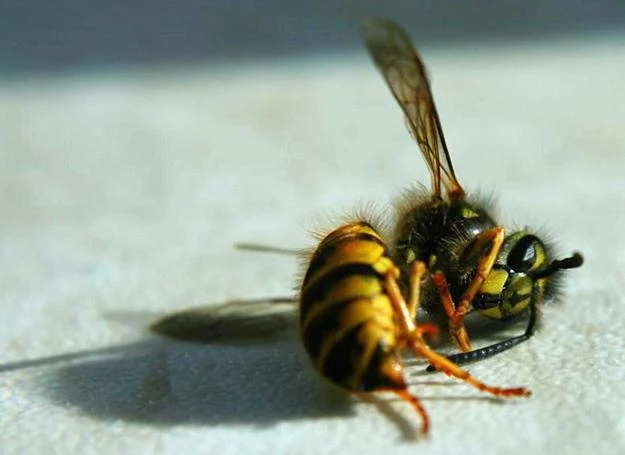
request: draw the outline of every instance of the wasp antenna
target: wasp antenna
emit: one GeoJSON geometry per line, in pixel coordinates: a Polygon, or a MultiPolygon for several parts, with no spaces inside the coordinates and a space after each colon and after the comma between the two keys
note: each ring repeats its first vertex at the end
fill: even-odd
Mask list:
{"type": "Polygon", "coordinates": [[[580,267],[582,265],[583,265],[584,260],[582,255],[578,252],[574,252],[574,254],[570,257],[563,260],[560,262],[562,263],[560,268],[564,269],[568,269],[580,267]]]}
{"type": "MultiPolygon", "coordinates": [[[[524,333],[521,335],[468,352],[463,352],[447,357],[448,360],[459,365],[486,359],[509,349],[530,339],[534,334],[538,316],[538,310],[535,305],[530,305],[530,314],[527,327],[524,333]]],[[[437,370],[433,365],[429,365],[425,370],[429,372],[437,370]]]]}
{"type": "Polygon", "coordinates": [[[579,252],[575,252],[572,256],[564,259],[552,261],[548,267],[542,271],[534,275],[535,278],[544,278],[549,276],[560,270],[576,268],[581,266],[584,262],[583,257],[579,252]]]}

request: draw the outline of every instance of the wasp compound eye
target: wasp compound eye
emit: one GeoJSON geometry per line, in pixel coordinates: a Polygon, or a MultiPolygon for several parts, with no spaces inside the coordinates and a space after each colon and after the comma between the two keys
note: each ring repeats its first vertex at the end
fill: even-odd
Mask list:
{"type": "Polygon", "coordinates": [[[513,270],[519,272],[527,272],[534,268],[537,262],[542,256],[542,245],[540,241],[536,236],[530,235],[525,235],[516,242],[510,251],[507,258],[507,265],[513,270]]]}

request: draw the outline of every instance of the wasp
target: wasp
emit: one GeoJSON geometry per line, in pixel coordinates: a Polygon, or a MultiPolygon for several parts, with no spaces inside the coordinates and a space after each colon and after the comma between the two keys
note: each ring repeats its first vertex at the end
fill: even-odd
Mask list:
{"type": "Polygon", "coordinates": [[[424,65],[405,30],[395,22],[385,19],[371,19],[363,26],[363,36],[370,55],[405,115],[407,127],[418,145],[431,175],[431,192],[416,190],[404,197],[397,206],[397,219],[391,256],[402,272],[400,281],[404,294],[408,288],[409,270],[415,262],[426,263],[429,279],[422,292],[421,306],[441,324],[448,327],[449,333],[462,352],[450,358],[459,363],[482,359],[504,351],[528,339],[534,334],[539,315],[539,306],[544,300],[555,298],[560,271],[581,266],[584,260],[579,252],[563,259],[554,259],[551,246],[530,230],[507,232],[490,214],[485,203],[468,195],[457,179],[448,150],[424,65]],[[521,314],[529,313],[527,328],[523,334],[473,351],[465,323],[465,316],[472,311],[491,319],[509,321],[521,314]]]}
{"type": "Polygon", "coordinates": [[[151,327],[153,331],[177,339],[215,344],[236,344],[276,339],[289,323],[293,303],[297,303],[300,337],[311,362],[320,375],[341,388],[354,393],[393,392],[412,406],[422,418],[422,434],[428,435],[430,425],[428,414],[418,398],[409,392],[405,377],[402,355],[406,349],[426,360],[437,370],[466,382],[480,390],[498,397],[521,397],[531,395],[525,387],[508,388],[494,387],[481,382],[450,360],[431,349],[423,335],[438,336],[438,326],[434,323],[415,323],[427,270],[424,262],[414,261],[409,272],[409,288],[406,297],[400,286],[402,272],[392,259],[389,248],[373,222],[363,218],[343,225],[326,235],[312,253],[253,244],[237,244],[239,249],[305,256],[307,265],[298,296],[230,301],[224,304],[197,308],[170,315],[158,321],[151,327]]]}
{"type": "MultiPolygon", "coordinates": [[[[308,260],[298,296],[272,299],[276,303],[299,302],[299,326],[303,344],[316,370],[331,382],[351,392],[391,391],[412,405],[422,418],[422,432],[429,431],[429,417],[418,398],[409,392],[401,356],[405,349],[428,361],[432,368],[462,380],[482,391],[501,397],[529,396],[530,392],[524,387],[506,388],[490,386],[476,379],[458,365],[502,352],[530,338],[534,334],[541,302],[555,295],[560,271],[581,266],[584,260],[579,252],[563,259],[554,259],[551,246],[529,230],[508,233],[493,219],[484,203],[467,195],[455,175],[423,64],[405,31],[395,22],[384,19],[371,19],[362,27],[366,46],[405,115],[408,127],[420,149],[431,175],[432,190],[412,193],[397,205],[397,218],[390,241],[386,242],[372,223],[362,220],[347,223],[324,236],[308,260]],[[525,333],[477,350],[473,349],[463,319],[472,310],[490,318],[505,321],[527,312],[529,316],[525,333]],[[462,352],[446,358],[430,348],[424,336],[438,332],[439,323],[446,327],[462,352]],[[421,308],[436,317],[438,323],[419,323],[417,316],[421,308]]],[[[197,332],[204,334],[203,323],[218,325],[207,335],[210,340],[241,331],[237,307],[227,305],[227,311],[219,317],[209,310],[197,332]]],[[[162,321],[153,328],[166,334],[187,333],[193,315],[185,313],[162,321]]],[[[254,245],[239,245],[239,248],[290,254],[298,251],[254,245]]],[[[250,321],[244,318],[246,334],[250,321]]]]}
{"type": "Polygon", "coordinates": [[[368,222],[358,221],[340,227],[329,234],[322,240],[311,257],[301,288],[299,299],[299,322],[303,343],[317,371],[336,385],[353,392],[392,391],[415,408],[422,420],[422,432],[427,435],[429,428],[428,414],[418,399],[409,392],[405,381],[401,352],[408,347],[418,356],[426,358],[435,369],[467,382],[480,390],[502,397],[528,396],[530,392],[524,388],[499,388],[482,383],[448,359],[432,350],[422,335],[436,332],[438,326],[431,324],[414,324],[420,301],[420,288],[426,272],[425,262],[412,261],[409,282],[408,303],[404,298],[399,282],[401,271],[394,263],[387,247],[379,233],[368,222]]]}

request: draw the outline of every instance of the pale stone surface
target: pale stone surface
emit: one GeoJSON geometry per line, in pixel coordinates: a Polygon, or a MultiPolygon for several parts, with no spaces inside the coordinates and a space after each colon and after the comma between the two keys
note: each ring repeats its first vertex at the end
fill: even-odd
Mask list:
{"type": "Polygon", "coordinates": [[[440,454],[617,453],[625,447],[625,355],[623,350],[625,261],[625,152],[625,43],[621,37],[591,41],[564,41],[547,45],[423,49],[458,176],[467,187],[497,192],[504,222],[541,226],[559,240],[562,252],[583,251],[587,264],[570,274],[563,304],[546,307],[544,328],[533,340],[508,353],[470,367],[471,373],[495,385],[527,385],[534,393],[531,399],[497,404],[465,385],[440,386],[454,381],[414,369],[412,390],[422,397],[433,421],[430,442],[405,443],[420,421],[409,407],[386,396],[365,403],[325,385],[311,370],[292,332],[256,346],[204,345],[169,341],[149,334],[148,323],[168,313],[236,298],[289,295],[298,269],[294,259],[233,250],[233,242],[247,241],[295,247],[312,245],[305,229],[323,226],[361,201],[376,201],[383,208],[403,186],[429,179],[416,147],[404,129],[399,109],[363,53],[324,58],[260,62],[256,65],[159,69],[3,82],[0,88],[0,302],[4,323],[0,325],[0,445],[5,453],[246,453],[394,452],[440,454]]]}

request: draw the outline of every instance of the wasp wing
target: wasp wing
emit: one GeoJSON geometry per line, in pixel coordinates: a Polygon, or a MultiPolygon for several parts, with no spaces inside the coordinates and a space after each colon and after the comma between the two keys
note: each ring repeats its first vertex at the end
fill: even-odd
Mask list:
{"type": "Polygon", "coordinates": [[[432,189],[434,197],[441,197],[441,182],[450,197],[460,197],[465,193],[456,178],[447,148],[423,63],[412,44],[408,35],[400,25],[390,20],[376,18],[367,20],[363,27],[363,35],[368,51],[387,83],[393,95],[405,114],[408,128],[418,144],[430,171],[432,179],[432,189]]]}
{"type": "Polygon", "coordinates": [[[209,305],[193,308],[172,314],[160,319],[151,325],[151,331],[176,339],[211,344],[234,345],[257,343],[272,341],[284,337],[290,327],[295,327],[295,311],[296,297],[273,298],[242,300],[236,300],[216,305],[209,305]]]}
{"type": "Polygon", "coordinates": [[[305,254],[306,250],[299,249],[278,247],[269,245],[254,243],[243,242],[239,242],[234,244],[235,249],[250,251],[254,252],[271,253],[284,255],[291,256],[299,256],[305,254]]]}

